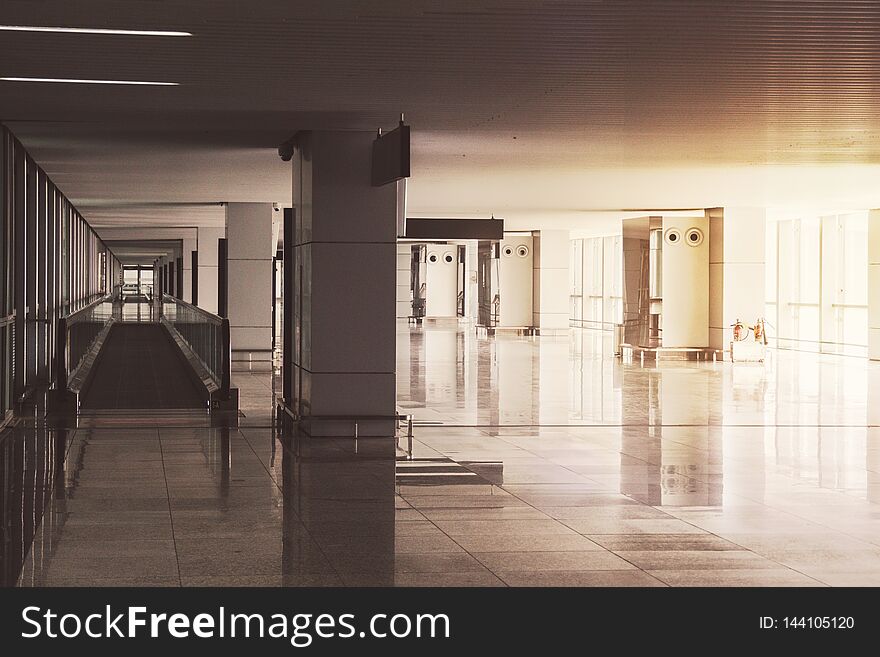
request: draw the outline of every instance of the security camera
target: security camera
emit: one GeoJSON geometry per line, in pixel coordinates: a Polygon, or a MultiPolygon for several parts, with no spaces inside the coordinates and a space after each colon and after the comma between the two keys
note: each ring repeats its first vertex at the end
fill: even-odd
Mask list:
{"type": "Polygon", "coordinates": [[[278,154],[282,160],[286,162],[291,161],[293,154],[294,150],[294,146],[292,140],[288,140],[279,145],[278,150],[278,154]]]}

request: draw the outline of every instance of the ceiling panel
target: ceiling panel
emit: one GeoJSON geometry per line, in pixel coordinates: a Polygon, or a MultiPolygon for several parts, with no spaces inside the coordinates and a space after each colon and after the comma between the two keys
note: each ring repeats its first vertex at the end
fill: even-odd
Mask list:
{"type": "MultiPolygon", "coordinates": [[[[813,180],[824,180],[815,167],[855,166],[873,172],[880,159],[880,3],[872,1],[600,1],[545,2],[502,0],[279,2],[204,1],[74,2],[3,0],[1,23],[189,30],[192,39],[0,32],[0,75],[129,79],[180,82],[176,87],[118,87],[0,82],[0,113],[65,192],[97,222],[176,221],[167,206],[238,201],[289,202],[290,171],[275,155],[274,146],[300,128],[371,129],[393,126],[402,111],[415,130],[411,206],[414,212],[574,211],[666,201],[667,194],[643,194],[671,171],[705,169],[718,175],[699,190],[682,184],[680,206],[729,192],[725,179],[743,167],[786,168],[791,176],[808,166],[813,180]],[[132,203],[146,209],[146,215],[123,212],[132,203]],[[150,203],[166,204],[151,216],[150,203]],[[554,180],[574,181],[561,190],[554,180]]],[[[788,202],[767,183],[757,202],[788,202]]],[[[814,197],[835,193],[837,188],[822,183],[806,191],[814,197]]]]}

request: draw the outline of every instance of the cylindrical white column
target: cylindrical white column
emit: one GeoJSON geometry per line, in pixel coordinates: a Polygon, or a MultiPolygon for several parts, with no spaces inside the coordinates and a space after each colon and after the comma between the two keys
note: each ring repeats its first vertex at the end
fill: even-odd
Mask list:
{"type": "Polygon", "coordinates": [[[428,244],[426,260],[426,317],[444,318],[457,317],[457,249],[455,245],[437,244],[428,244]]]}
{"type": "Polygon", "coordinates": [[[665,347],[683,347],[694,348],[707,347],[709,342],[709,267],[708,220],[704,217],[664,217],[663,222],[662,295],[662,322],[661,345],[665,347]]]}

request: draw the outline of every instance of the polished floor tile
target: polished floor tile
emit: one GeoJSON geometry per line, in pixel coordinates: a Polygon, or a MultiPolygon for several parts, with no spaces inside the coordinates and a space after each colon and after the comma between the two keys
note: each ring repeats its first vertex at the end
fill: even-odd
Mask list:
{"type": "Polygon", "coordinates": [[[404,436],[354,441],[348,438],[311,439],[276,426],[273,406],[279,380],[270,373],[234,373],[243,404],[237,427],[216,427],[204,416],[83,416],[72,429],[20,424],[0,441],[5,486],[28,504],[2,516],[4,533],[18,549],[4,553],[5,585],[44,586],[880,586],[880,404],[880,364],[850,358],[773,350],[766,364],[620,362],[579,329],[564,338],[479,337],[471,327],[398,326],[398,406],[416,418],[411,451],[404,436]]]}

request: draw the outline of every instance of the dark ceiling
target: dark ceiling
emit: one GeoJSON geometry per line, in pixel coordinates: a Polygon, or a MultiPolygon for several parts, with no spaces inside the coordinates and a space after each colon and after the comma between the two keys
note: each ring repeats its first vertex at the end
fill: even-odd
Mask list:
{"type": "MultiPolygon", "coordinates": [[[[641,185],[622,185],[614,194],[595,172],[621,170],[640,172],[686,167],[873,166],[880,160],[880,3],[873,1],[596,1],[544,2],[469,0],[326,2],[205,0],[96,2],[2,0],[0,24],[188,30],[191,38],[0,32],[0,76],[120,79],[177,82],[179,87],[136,87],[0,82],[0,120],[8,122],[60,186],[96,222],[124,222],[127,209],[170,224],[197,205],[229,200],[289,201],[289,168],[274,155],[274,146],[296,130],[310,128],[367,129],[392,126],[403,111],[414,130],[413,206],[417,212],[482,212],[519,208],[538,213],[669,203],[667,184],[654,181],[663,193],[626,196],[641,185]],[[559,177],[574,181],[575,190],[553,188],[559,177]]],[[[681,205],[705,200],[685,190],[681,205]]],[[[217,210],[204,211],[204,222],[216,221],[217,210]]]]}

